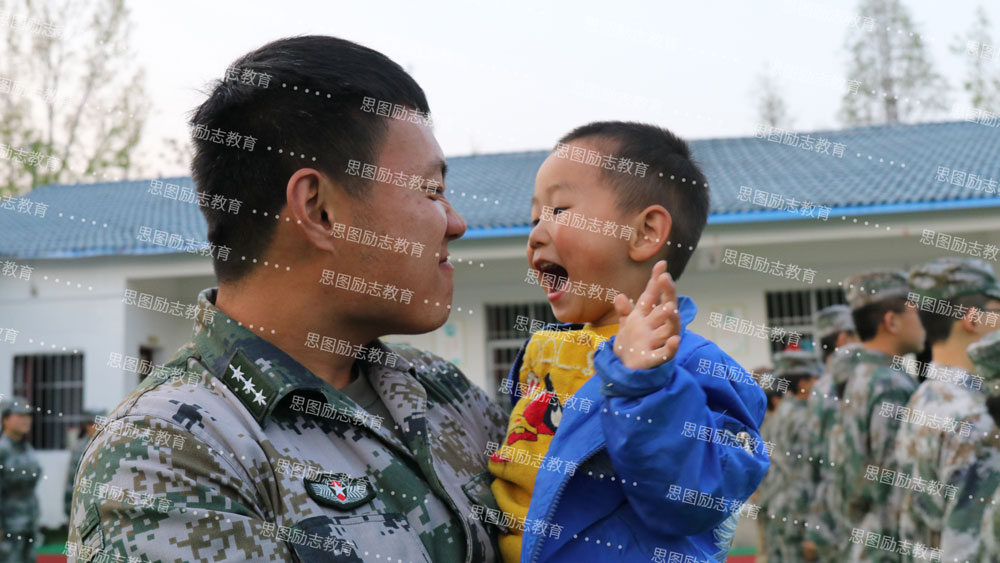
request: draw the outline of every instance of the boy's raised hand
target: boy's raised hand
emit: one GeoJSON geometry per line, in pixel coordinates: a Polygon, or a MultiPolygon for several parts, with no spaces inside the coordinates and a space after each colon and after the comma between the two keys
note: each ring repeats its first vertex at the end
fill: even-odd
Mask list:
{"type": "Polygon", "coordinates": [[[625,366],[630,369],[650,369],[670,360],[674,357],[680,344],[680,320],[677,308],[676,289],[671,276],[666,271],[666,260],[661,260],[655,264],[646,287],[635,306],[624,294],[617,295],[614,304],[619,320],[619,329],[615,341],[614,352],[625,366]]]}

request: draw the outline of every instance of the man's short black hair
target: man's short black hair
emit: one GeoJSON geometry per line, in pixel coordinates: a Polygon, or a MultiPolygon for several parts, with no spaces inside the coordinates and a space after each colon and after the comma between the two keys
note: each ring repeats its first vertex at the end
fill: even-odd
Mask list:
{"type": "Polygon", "coordinates": [[[857,334],[853,331],[841,331],[826,336],[820,339],[820,344],[824,364],[828,360],[829,356],[835,352],[837,348],[837,342],[841,334],[847,334],[850,336],[857,334]]]}
{"type": "MultiPolygon", "coordinates": [[[[955,324],[961,320],[948,314],[922,310],[919,311],[920,320],[926,331],[926,348],[948,339],[955,324]]],[[[985,294],[978,293],[961,296],[950,301],[953,306],[958,305],[967,308],[975,307],[981,310],[985,309],[991,298],[985,294]]]]}
{"type": "Polygon", "coordinates": [[[651,205],[660,204],[671,214],[672,225],[665,257],[668,261],[668,271],[675,281],[679,279],[698,244],[709,214],[710,198],[705,176],[693,160],[687,143],[666,129],[648,124],[633,122],[608,121],[592,123],[576,128],[558,141],[564,144],[587,138],[608,142],[608,151],[620,161],[624,158],[649,166],[643,174],[602,167],[602,176],[619,194],[619,210],[625,213],[637,212],[651,205]]]}
{"type": "Polygon", "coordinates": [[[312,166],[340,184],[354,197],[364,197],[370,181],[346,172],[349,159],[376,166],[382,142],[388,129],[387,118],[361,109],[367,97],[380,103],[430,113],[424,92],[402,67],[378,52],[346,40],[328,36],[301,36],[276,40],[237,59],[230,67],[238,76],[247,71],[269,75],[266,88],[260,82],[221,79],[213,83],[208,99],[194,110],[190,122],[191,128],[204,127],[211,131],[233,132],[256,139],[252,150],[195,137],[192,176],[199,193],[242,201],[238,214],[202,206],[208,225],[208,242],[233,249],[227,260],[213,259],[219,282],[235,281],[245,276],[270,244],[276,223],[275,216],[284,207],[287,181],[300,168],[312,166]]]}
{"type": "Polygon", "coordinates": [[[886,313],[891,311],[898,314],[903,313],[908,305],[905,298],[892,298],[870,303],[852,311],[852,315],[859,338],[862,342],[866,342],[876,337],[878,329],[886,313]]]}

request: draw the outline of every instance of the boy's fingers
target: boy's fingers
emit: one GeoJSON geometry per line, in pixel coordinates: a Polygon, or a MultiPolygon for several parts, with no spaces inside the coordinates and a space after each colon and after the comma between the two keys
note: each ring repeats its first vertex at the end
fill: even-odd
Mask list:
{"type": "Polygon", "coordinates": [[[662,303],[674,302],[676,307],[676,288],[671,274],[668,273],[661,277],[662,280],[660,284],[660,297],[662,303]]]}
{"type": "Polygon", "coordinates": [[[681,339],[679,335],[674,335],[669,338],[663,346],[653,350],[652,353],[655,358],[664,361],[668,361],[675,357],[680,344],[681,339]]]}
{"type": "Polygon", "coordinates": [[[653,309],[659,302],[659,298],[661,291],[659,288],[659,275],[658,270],[662,261],[659,261],[655,267],[653,273],[647,283],[646,287],[640,296],[638,306],[644,317],[648,316],[653,309]]]}
{"type": "Polygon", "coordinates": [[[614,306],[619,317],[620,322],[632,312],[632,306],[627,297],[623,294],[618,294],[613,301],[614,306]]]}

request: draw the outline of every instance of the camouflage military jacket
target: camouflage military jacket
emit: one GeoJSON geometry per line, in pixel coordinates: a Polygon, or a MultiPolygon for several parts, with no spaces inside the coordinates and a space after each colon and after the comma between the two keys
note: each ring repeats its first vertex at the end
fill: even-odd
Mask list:
{"type": "Polygon", "coordinates": [[[973,467],[966,473],[959,494],[957,505],[946,520],[942,538],[942,553],[946,553],[950,557],[961,557],[958,561],[1000,561],[1000,439],[995,435],[980,443],[981,453],[973,467]]]}
{"type": "MultiPolygon", "coordinates": [[[[828,372],[831,380],[829,384],[832,389],[829,396],[836,408],[834,416],[827,431],[828,441],[825,453],[826,466],[825,481],[825,490],[822,495],[817,495],[812,512],[811,525],[807,537],[830,550],[837,550],[842,548],[841,532],[848,522],[844,509],[844,485],[842,468],[845,464],[847,458],[844,432],[843,399],[837,393],[838,387],[842,395],[845,391],[848,380],[857,367],[861,357],[862,345],[855,343],[837,349],[830,360],[828,372]]],[[[818,390],[823,388],[822,384],[817,386],[818,390]]]]}
{"type": "MultiPolygon", "coordinates": [[[[953,480],[958,483],[958,490],[943,520],[941,544],[941,550],[947,561],[955,559],[959,561],[1000,561],[1000,457],[1000,430],[991,416],[981,414],[988,412],[985,407],[986,393],[977,391],[976,400],[982,402],[983,406],[968,410],[972,424],[970,439],[975,441],[975,453],[970,465],[957,472],[953,480]]],[[[995,394],[1000,381],[994,378],[986,378],[981,390],[995,394]]]]}
{"type": "Polygon", "coordinates": [[[833,469],[830,465],[829,449],[840,402],[835,393],[835,386],[832,373],[828,371],[817,380],[808,401],[808,429],[809,459],[811,467],[811,490],[808,520],[812,525],[808,526],[806,532],[806,539],[815,542],[820,549],[820,561],[835,561],[834,555],[835,547],[842,539],[837,534],[837,525],[834,512],[835,506],[833,480],[833,469]]]}
{"type": "MultiPolygon", "coordinates": [[[[976,442],[998,432],[985,407],[986,395],[981,389],[970,388],[969,374],[957,368],[951,368],[948,378],[927,379],[919,386],[909,401],[910,418],[914,423],[904,424],[897,435],[896,450],[902,499],[900,509],[900,539],[935,547],[940,545],[944,523],[957,504],[958,494],[965,473],[976,462],[976,442]]],[[[943,373],[942,366],[931,363],[927,366],[943,373]]],[[[944,552],[944,560],[953,560],[952,554],[944,552]]]]}
{"type": "Polygon", "coordinates": [[[768,512],[780,518],[788,518],[781,528],[781,537],[790,544],[799,544],[804,538],[805,528],[803,524],[808,513],[808,502],[811,486],[810,477],[812,468],[808,462],[808,408],[807,399],[794,397],[789,389],[789,394],[783,399],[774,413],[773,420],[768,422],[774,432],[767,437],[774,442],[775,454],[771,456],[772,463],[766,479],[772,481],[765,490],[770,496],[767,505],[768,512]]]}
{"type": "Polygon", "coordinates": [[[36,529],[39,515],[39,504],[34,491],[43,470],[26,438],[18,443],[3,433],[0,437],[0,532],[6,533],[29,532],[33,534],[36,529]]]}
{"type": "MultiPolygon", "coordinates": [[[[180,349],[168,364],[154,372],[112,412],[88,446],[76,479],[68,554],[87,561],[106,551],[117,561],[431,561],[443,553],[462,553],[466,562],[496,561],[495,529],[473,516],[496,506],[489,489],[486,443],[501,440],[507,425],[505,414],[451,364],[431,354],[374,341],[367,352],[351,351],[394,419],[382,423],[279,349],[214,308],[215,289],[201,292],[193,340],[180,349]]],[[[327,343],[312,342],[303,334],[304,345],[327,348],[327,343]]]]}
{"type": "Polygon", "coordinates": [[[876,516],[870,520],[880,523],[879,533],[896,533],[899,495],[892,486],[880,483],[882,470],[896,470],[895,441],[897,432],[901,425],[906,424],[903,412],[917,385],[916,381],[906,373],[891,369],[893,356],[858,347],[855,367],[848,379],[841,408],[841,417],[843,428],[844,460],[840,470],[845,504],[842,512],[849,521],[857,523],[870,513],[876,516]],[[872,471],[877,473],[878,479],[871,479],[872,471]]]}

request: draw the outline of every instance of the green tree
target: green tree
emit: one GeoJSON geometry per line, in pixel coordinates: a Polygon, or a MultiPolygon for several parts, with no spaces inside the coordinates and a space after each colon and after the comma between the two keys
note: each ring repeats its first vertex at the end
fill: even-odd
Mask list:
{"type": "Polygon", "coordinates": [[[6,81],[7,88],[0,87],[0,141],[6,148],[0,146],[0,192],[17,193],[48,183],[70,183],[127,177],[135,171],[134,154],[148,111],[144,74],[128,51],[130,26],[129,13],[122,0],[14,0],[7,2],[0,1],[0,50],[0,81],[6,81]]]}
{"type": "Polygon", "coordinates": [[[757,105],[758,123],[764,124],[773,127],[788,129],[792,127],[793,120],[789,114],[787,105],[781,93],[776,77],[765,67],[756,78],[754,89],[754,93],[757,97],[757,105]]]}
{"type": "Polygon", "coordinates": [[[909,11],[899,0],[861,0],[857,8],[859,16],[872,18],[874,24],[870,30],[856,27],[849,29],[846,44],[850,57],[848,67],[848,79],[856,85],[843,95],[839,118],[849,125],[859,125],[900,122],[931,114],[947,107],[947,82],[934,69],[924,42],[913,21],[909,11]]]}
{"type": "Polygon", "coordinates": [[[974,21],[964,36],[956,38],[956,43],[951,47],[954,53],[965,56],[966,70],[962,85],[963,90],[968,94],[971,108],[1000,111],[1000,73],[985,54],[996,53],[997,45],[990,38],[991,24],[984,8],[981,4],[977,8],[974,21]]]}

